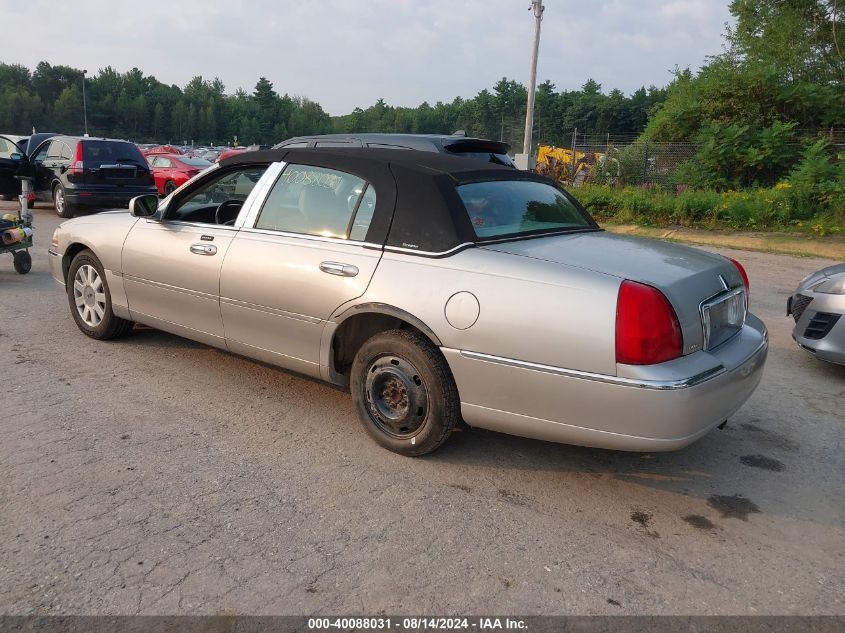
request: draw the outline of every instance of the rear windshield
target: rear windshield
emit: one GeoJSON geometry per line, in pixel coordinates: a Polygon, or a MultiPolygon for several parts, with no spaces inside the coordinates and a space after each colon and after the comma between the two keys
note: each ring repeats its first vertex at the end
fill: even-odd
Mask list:
{"type": "Polygon", "coordinates": [[[97,166],[105,164],[128,163],[147,167],[147,161],[135,145],[129,142],[115,141],[85,140],[81,142],[83,146],[83,160],[86,166],[97,166]]]}
{"type": "Polygon", "coordinates": [[[566,230],[595,228],[589,217],[562,193],[551,185],[535,181],[498,180],[460,185],[456,189],[466,209],[477,238],[482,239],[566,230]]]}
{"type": "Polygon", "coordinates": [[[182,163],[188,166],[203,167],[207,167],[211,165],[211,162],[202,158],[189,157],[185,156],[180,156],[177,160],[182,163]]]}

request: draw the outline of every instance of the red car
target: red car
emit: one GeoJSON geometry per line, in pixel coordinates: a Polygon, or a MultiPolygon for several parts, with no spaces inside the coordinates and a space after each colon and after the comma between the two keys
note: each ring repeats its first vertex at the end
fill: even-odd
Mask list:
{"type": "Polygon", "coordinates": [[[155,154],[147,157],[152,171],[156,187],[161,195],[167,196],[180,186],[212,164],[208,161],[200,158],[188,157],[184,155],[166,154],[168,155],[155,154]]]}
{"type": "Polygon", "coordinates": [[[249,151],[249,148],[243,147],[235,148],[228,149],[222,152],[218,157],[217,162],[219,162],[224,159],[244,152],[249,151]]]}

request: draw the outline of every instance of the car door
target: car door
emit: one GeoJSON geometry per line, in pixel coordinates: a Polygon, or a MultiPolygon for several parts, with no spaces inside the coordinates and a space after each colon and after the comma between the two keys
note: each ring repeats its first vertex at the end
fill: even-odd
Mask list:
{"type": "Polygon", "coordinates": [[[26,171],[27,158],[24,151],[10,138],[4,136],[0,136],[0,196],[7,198],[15,197],[20,194],[21,188],[20,181],[16,179],[16,175],[24,175],[26,171]]]}
{"type": "Polygon", "coordinates": [[[51,183],[50,176],[52,173],[49,168],[45,166],[47,153],[52,141],[45,141],[35,152],[32,161],[33,188],[38,200],[47,201],[51,200],[51,183]]]}
{"type": "Polygon", "coordinates": [[[43,182],[48,189],[52,190],[52,186],[54,182],[59,181],[69,166],[71,154],[65,143],[57,139],[50,142],[45,159],[42,164],[43,174],[43,182]]]}
{"type": "Polygon", "coordinates": [[[221,265],[237,230],[234,226],[215,224],[215,210],[223,203],[236,208],[244,205],[266,169],[266,165],[239,165],[224,169],[215,170],[173,199],[161,213],[161,219],[139,219],[130,231],[123,246],[122,263],[124,286],[132,319],[196,340],[220,347],[225,347],[219,300],[219,281],[221,265]]]}
{"type": "Polygon", "coordinates": [[[153,159],[151,166],[153,172],[154,182],[159,193],[164,193],[164,184],[170,178],[169,169],[171,166],[171,161],[164,157],[158,156],[153,159]]]}
{"type": "Polygon", "coordinates": [[[273,185],[260,208],[256,206],[232,242],[221,270],[220,294],[226,341],[230,350],[315,376],[319,375],[320,338],[326,321],[339,306],[363,294],[371,279],[382,254],[381,246],[365,242],[377,195],[373,187],[355,175],[338,170],[289,163],[273,185]]]}

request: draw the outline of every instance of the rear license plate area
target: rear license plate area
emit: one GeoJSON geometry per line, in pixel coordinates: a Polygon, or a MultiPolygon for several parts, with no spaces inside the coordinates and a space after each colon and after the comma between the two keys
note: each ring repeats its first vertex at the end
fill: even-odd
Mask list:
{"type": "Polygon", "coordinates": [[[745,289],[739,288],[724,293],[710,299],[702,304],[701,313],[704,336],[704,349],[707,350],[715,348],[728,340],[741,330],[745,322],[747,311],[747,299],[745,289]]]}

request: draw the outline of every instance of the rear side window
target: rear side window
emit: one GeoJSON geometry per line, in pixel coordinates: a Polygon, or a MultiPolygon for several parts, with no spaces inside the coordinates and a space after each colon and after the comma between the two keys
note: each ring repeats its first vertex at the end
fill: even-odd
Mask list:
{"type": "Polygon", "coordinates": [[[541,182],[498,180],[460,185],[456,189],[465,207],[474,231],[479,239],[540,233],[553,231],[595,228],[588,216],[555,187],[541,182]]]}
{"type": "Polygon", "coordinates": [[[47,156],[48,159],[60,159],[62,156],[62,149],[63,143],[57,140],[51,142],[48,149],[47,156]]]}
{"type": "Polygon", "coordinates": [[[335,238],[363,240],[368,230],[375,204],[375,190],[362,179],[348,173],[320,167],[293,164],[289,164],[276,182],[263,206],[255,226],[260,229],[280,231],[335,238]]]}
{"type": "Polygon", "coordinates": [[[83,148],[83,160],[86,166],[99,166],[104,164],[127,163],[143,166],[148,164],[141,153],[135,145],[127,142],[116,141],[85,140],[81,141],[83,148]]]}

